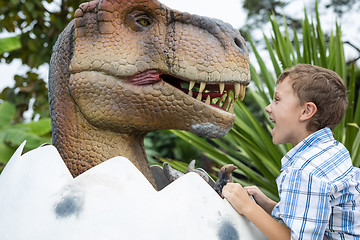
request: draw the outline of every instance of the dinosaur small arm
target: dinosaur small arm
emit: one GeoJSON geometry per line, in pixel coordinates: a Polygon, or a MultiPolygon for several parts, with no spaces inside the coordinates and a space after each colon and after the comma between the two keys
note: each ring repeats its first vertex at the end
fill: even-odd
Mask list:
{"type": "Polygon", "coordinates": [[[180,12],[169,8],[155,0],[148,1],[138,0],[99,0],[81,4],[75,13],[75,19],[64,29],[55,45],[50,64],[49,83],[49,99],[52,122],[53,142],[72,174],[76,176],[96,165],[115,156],[123,156],[131,160],[150,182],[155,184],[145,154],[143,140],[147,133],[161,129],[177,129],[189,131],[204,137],[221,137],[231,129],[235,120],[234,105],[238,98],[243,99],[250,78],[248,53],[244,40],[238,30],[219,20],[180,12]]]}

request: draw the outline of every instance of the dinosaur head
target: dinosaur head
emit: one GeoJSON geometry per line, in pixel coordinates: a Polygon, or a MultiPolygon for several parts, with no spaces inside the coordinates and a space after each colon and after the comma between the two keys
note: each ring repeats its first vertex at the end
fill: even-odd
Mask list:
{"type": "Polygon", "coordinates": [[[175,11],[154,0],[110,1],[105,0],[83,3],[75,13],[75,45],[70,67],[69,93],[82,114],[89,123],[98,128],[124,133],[133,132],[145,133],[161,129],[177,129],[190,131],[201,136],[212,137],[220,137],[227,133],[233,125],[235,118],[233,112],[235,100],[244,97],[245,87],[249,82],[249,59],[245,43],[238,31],[222,21],[175,11]]]}
{"type": "Polygon", "coordinates": [[[222,21],[179,12],[168,8],[155,0],[102,0],[83,3],[75,13],[75,18],[62,32],[55,45],[50,64],[49,79],[49,101],[52,124],[52,136],[53,142],[71,172],[75,176],[115,156],[123,156],[131,160],[150,182],[154,183],[143,145],[144,136],[149,132],[161,129],[177,129],[190,131],[201,136],[212,137],[220,137],[227,133],[233,125],[235,118],[233,112],[235,100],[244,98],[245,87],[249,82],[249,64],[248,53],[243,39],[237,30],[222,21]]]}

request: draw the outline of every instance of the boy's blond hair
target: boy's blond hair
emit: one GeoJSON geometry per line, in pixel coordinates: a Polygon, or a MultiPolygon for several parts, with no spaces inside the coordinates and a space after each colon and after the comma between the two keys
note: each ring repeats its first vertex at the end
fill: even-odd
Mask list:
{"type": "Polygon", "coordinates": [[[310,121],[307,127],[308,131],[316,131],[322,128],[327,127],[334,129],[341,121],[346,111],[348,103],[347,95],[347,91],[343,81],[335,72],[324,68],[307,64],[299,64],[289,69],[287,69],[278,77],[277,84],[281,83],[287,76],[292,82],[292,86],[296,95],[299,97],[301,105],[307,102],[313,102],[317,107],[317,111],[310,121]]]}

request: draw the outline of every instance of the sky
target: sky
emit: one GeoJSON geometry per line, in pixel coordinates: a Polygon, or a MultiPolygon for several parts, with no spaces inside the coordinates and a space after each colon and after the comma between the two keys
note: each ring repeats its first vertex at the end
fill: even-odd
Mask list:
{"type": "MultiPolygon", "coordinates": [[[[221,1],[217,0],[159,0],[164,4],[169,7],[177,10],[210,17],[216,18],[229,23],[236,28],[240,28],[245,24],[246,18],[246,13],[242,8],[242,0],[225,0],[221,1]]],[[[337,19],[335,15],[325,9],[320,11],[321,21],[323,30],[328,31],[333,30],[336,21],[340,22],[343,30],[343,40],[349,40],[354,43],[360,48],[360,22],[359,20],[360,14],[354,11],[347,13],[345,18],[337,19]]],[[[12,79],[14,74],[23,74],[28,70],[22,66],[20,61],[18,60],[9,65],[0,62],[0,72],[1,76],[0,85],[0,90],[7,86],[11,86],[14,82],[12,79]]],[[[312,9],[314,5],[314,0],[294,0],[287,6],[286,11],[295,17],[302,19],[305,5],[307,9],[312,9]]],[[[38,72],[42,77],[43,79],[47,79],[48,71],[48,65],[43,65],[38,72]]],[[[347,57],[357,56],[355,52],[348,48],[349,52],[345,49],[347,57]]],[[[270,30],[258,30],[260,35],[264,31],[265,35],[270,35],[270,30]]],[[[329,0],[322,0],[322,3],[331,1],[329,0]]],[[[0,37],[8,36],[3,33],[0,37]]]]}

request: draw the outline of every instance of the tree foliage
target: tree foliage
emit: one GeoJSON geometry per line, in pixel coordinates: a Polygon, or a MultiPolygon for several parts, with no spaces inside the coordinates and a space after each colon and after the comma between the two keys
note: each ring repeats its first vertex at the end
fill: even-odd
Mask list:
{"type": "Polygon", "coordinates": [[[18,36],[16,36],[12,37],[4,38],[0,39],[0,54],[11,51],[21,48],[21,45],[20,40],[18,36]]]}
{"type": "Polygon", "coordinates": [[[34,0],[30,1],[20,0],[11,0],[7,1],[0,1],[0,15],[2,19],[0,23],[0,27],[2,31],[6,30],[7,32],[19,35],[22,48],[5,55],[0,55],[1,58],[9,62],[17,58],[22,60],[23,64],[27,65],[31,68],[36,68],[43,64],[49,62],[52,51],[52,47],[56,41],[59,34],[73,17],[74,12],[82,1],[77,0],[73,1],[52,1],[34,0]]]}
{"type": "Polygon", "coordinates": [[[5,101],[0,104],[0,173],[16,149],[23,141],[27,141],[24,151],[28,151],[37,147],[44,143],[51,143],[51,131],[50,118],[44,118],[38,121],[34,121],[29,123],[22,123],[14,124],[14,120],[16,117],[16,109],[14,105],[10,103],[5,101]]]}
{"type": "Polygon", "coordinates": [[[39,118],[44,118],[49,117],[48,92],[45,82],[41,79],[40,79],[38,74],[32,71],[28,71],[25,76],[15,75],[15,83],[13,87],[8,87],[3,90],[0,95],[0,98],[5,100],[11,103],[15,106],[15,116],[13,119],[14,123],[19,123],[24,122],[25,119],[24,112],[28,110],[30,105],[35,114],[30,119],[39,118]]]}
{"type": "MultiPolygon", "coordinates": [[[[271,13],[277,17],[281,18],[285,16],[287,22],[292,21],[295,25],[296,28],[301,28],[301,19],[297,19],[292,16],[286,12],[286,7],[292,2],[288,0],[259,0],[255,1],[249,0],[243,0],[242,3],[243,8],[247,11],[247,21],[246,28],[250,30],[261,27],[263,24],[268,22],[268,13],[271,13]]],[[[321,5],[329,11],[333,12],[339,17],[353,8],[360,9],[360,5],[355,5],[356,0],[331,0],[324,3],[320,0],[313,0],[313,6],[317,5],[321,5]]],[[[302,9],[303,5],[298,8],[302,9]]],[[[302,3],[301,0],[297,2],[302,3]]]]}
{"type": "Polygon", "coordinates": [[[14,80],[16,82],[14,87],[4,89],[0,95],[0,99],[7,100],[16,106],[16,112],[19,122],[23,121],[22,115],[29,107],[30,99],[33,99],[34,105],[34,110],[33,119],[38,113],[42,117],[48,117],[47,105],[47,92],[44,80],[40,78],[36,71],[38,67],[44,64],[49,63],[53,47],[60,33],[68,23],[73,18],[74,12],[82,1],[76,0],[72,1],[66,0],[59,1],[41,0],[34,0],[30,1],[20,0],[8,0],[10,1],[0,0],[0,31],[15,34],[20,43],[21,47],[0,52],[0,59],[8,64],[15,59],[20,59],[24,65],[28,67],[28,72],[23,76],[16,75],[14,80]]]}
{"type": "MultiPolygon", "coordinates": [[[[294,9],[290,9],[290,6],[298,8],[300,11],[305,8],[302,1],[276,0],[257,0],[259,1],[246,0],[242,1],[243,7],[247,13],[247,20],[241,31],[244,36],[246,31],[257,34],[259,31],[255,30],[265,30],[264,28],[268,26],[268,15],[270,14],[277,19],[281,27],[287,26],[291,26],[301,31],[302,26],[300,17],[294,16],[294,9]],[[286,21],[281,21],[284,17],[286,21]],[[296,6],[293,5],[295,1],[296,6]]],[[[351,10],[354,14],[360,11],[360,2],[355,0],[331,0],[329,1],[313,0],[312,3],[307,6],[318,6],[324,11],[334,13],[338,19],[344,19],[348,17],[351,10]]],[[[360,49],[357,42],[353,40],[348,40],[344,42],[355,54],[354,59],[348,59],[348,64],[358,61],[360,58],[360,49]]],[[[264,39],[256,38],[256,35],[250,35],[257,46],[262,45],[264,39]]],[[[311,13],[315,13],[315,7],[306,9],[311,13]]],[[[327,40],[330,36],[325,31],[324,36],[327,40]]],[[[347,29],[347,31],[352,31],[351,29],[347,29]]]]}

